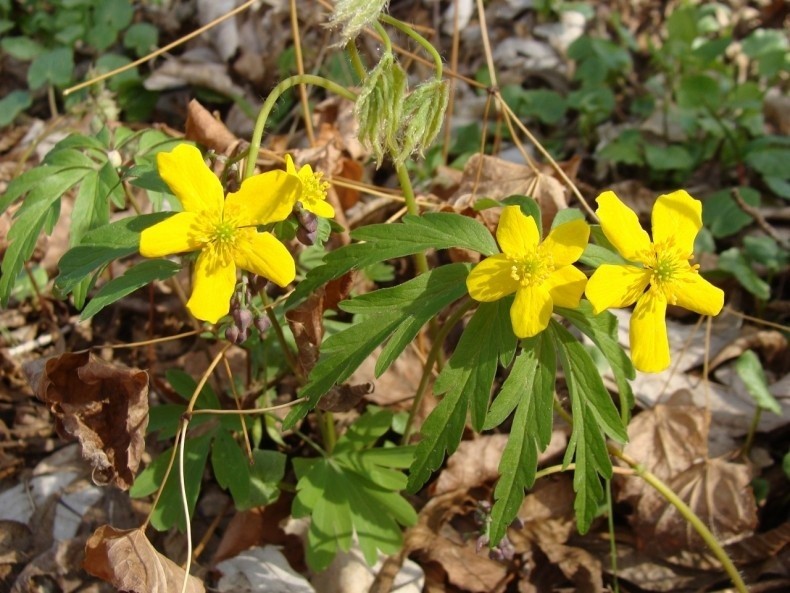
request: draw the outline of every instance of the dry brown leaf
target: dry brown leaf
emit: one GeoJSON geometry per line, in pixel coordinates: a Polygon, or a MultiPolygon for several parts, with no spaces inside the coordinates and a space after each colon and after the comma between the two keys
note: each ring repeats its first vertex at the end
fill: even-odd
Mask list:
{"type": "MultiPolygon", "coordinates": [[[[131,593],[181,593],[185,570],[159,553],[147,539],[143,531],[139,529],[125,530],[117,530],[108,525],[103,525],[95,531],[86,543],[83,567],[87,572],[108,582],[120,590],[131,593]]],[[[205,593],[204,586],[198,578],[190,575],[187,584],[186,593],[205,593]]]]}
{"type": "MultiPolygon", "coordinates": [[[[375,365],[381,351],[381,347],[377,347],[370,356],[366,358],[348,380],[353,383],[360,384],[371,383],[375,388],[366,396],[366,400],[381,406],[395,406],[398,410],[407,408],[415,394],[420,381],[423,364],[411,348],[407,348],[380,377],[375,377],[375,365]]],[[[434,398],[427,397],[423,400],[431,400],[434,398]]]]}
{"type": "Polygon", "coordinates": [[[148,422],[148,374],[144,371],[106,362],[90,353],[65,353],[59,356],[33,361],[24,365],[24,370],[32,389],[39,399],[48,404],[56,418],[56,428],[62,438],[76,438],[81,445],[83,457],[93,465],[93,480],[102,484],[110,483],[125,491],[131,486],[145,447],[144,435],[148,422]]]}
{"type": "Polygon", "coordinates": [[[86,576],[79,568],[84,546],[85,536],[56,542],[48,549],[31,560],[21,571],[10,590],[13,593],[67,592],[78,591],[86,591],[90,588],[85,586],[86,576]]]}
{"type": "Polygon", "coordinates": [[[582,548],[558,544],[545,543],[540,547],[551,563],[556,565],[567,579],[573,583],[575,592],[586,593],[597,593],[603,591],[603,581],[602,577],[603,569],[601,561],[582,548]]]}
{"type": "MultiPolygon", "coordinates": [[[[752,476],[748,467],[718,458],[701,460],[667,482],[667,484],[716,535],[718,541],[724,544],[733,543],[750,536],[757,524],[756,504],[750,484],[752,476]]],[[[707,546],[686,519],[656,491],[645,491],[637,503],[632,521],[637,536],[642,546],[669,553],[685,550],[693,552],[706,550],[707,546]]]]}
{"type": "Polygon", "coordinates": [[[787,339],[781,332],[774,330],[764,330],[754,331],[746,330],[745,334],[734,340],[723,348],[709,364],[712,370],[726,361],[740,356],[744,351],[751,349],[760,352],[768,364],[772,363],[776,357],[784,354],[787,350],[788,343],[787,339]]]}
{"type": "Polygon", "coordinates": [[[726,550],[736,564],[748,564],[767,560],[775,557],[784,549],[790,546],[790,522],[786,522],[773,529],[763,533],[757,533],[745,539],[728,546],[726,550]]]}
{"type": "Polygon", "coordinates": [[[223,155],[231,155],[239,145],[241,141],[218,119],[194,98],[188,105],[185,129],[186,138],[194,141],[223,155]]]}
{"type": "Polygon", "coordinates": [[[406,531],[404,542],[404,557],[418,551],[420,563],[426,570],[426,580],[428,580],[429,567],[433,561],[442,566],[450,583],[466,591],[485,593],[492,591],[506,576],[505,566],[476,551],[474,538],[466,541],[448,522],[454,517],[468,512],[470,500],[465,490],[456,490],[449,493],[432,497],[419,513],[418,524],[406,531]]]}
{"type": "Polygon", "coordinates": [[[286,319],[296,342],[298,359],[302,373],[306,376],[314,367],[318,357],[319,347],[322,341],[324,332],[323,321],[324,306],[323,308],[324,291],[320,290],[310,295],[308,299],[296,307],[286,312],[286,319]]]}
{"type": "MultiPolygon", "coordinates": [[[[705,411],[693,406],[660,404],[635,416],[628,426],[629,441],[624,450],[626,454],[635,458],[660,479],[667,480],[681,473],[708,453],[705,411]]],[[[653,488],[641,480],[626,478],[621,481],[622,486],[618,493],[618,500],[634,501],[653,488]]]]}
{"type": "MultiPolygon", "coordinates": [[[[551,176],[541,172],[537,173],[530,167],[509,162],[496,157],[478,154],[471,157],[465,165],[461,186],[447,202],[460,212],[471,210],[475,202],[481,198],[501,199],[513,195],[526,195],[535,199],[540,207],[542,215],[542,224],[544,229],[548,229],[558,211],[567,208],[566,190],[558,180],[551,176]]],[[[485,210],[480,213],[487,225],[494,228],[498,219],[498,212],[485,210]]]]}

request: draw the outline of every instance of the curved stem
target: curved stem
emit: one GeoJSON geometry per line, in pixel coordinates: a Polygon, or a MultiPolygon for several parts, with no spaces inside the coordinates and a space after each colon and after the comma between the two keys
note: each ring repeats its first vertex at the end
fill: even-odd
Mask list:
{"type": "Polygon", "coordinates": [[[435,334],[433,344],[424,364],[421,379],[411,406],[402,439],[402,444],[407,444],[409,439],[412,434],[412,426],[415,414],[425,394],[432,368],[436,362],[442,350],[443,344],[446,337],[456,324],[460,321],[464,314],[472,308],[476,303],[470,299],[459,307],[442,325],[440,330],[435,334]]]}
{"type": "Polygon", "coordinates": [[[361,81],[367,77],[367,71],[362,61],[358,50],[353,40],[352,40],[347,43],[347,49],[353,69],[361,81]]]}
{"type": "Polygon", "coordinates": [[[378,21],[377,21],[372,24],[372,26],[381,39],[384,44],[385,51],[382,53],[392,53],[392,45],[391,40],[389,36],[386,31],[378,21]]]}
{"type": "MultiPolygon", "coordinates": [[[[409,214],[415,215],[419,215],[419,209],[409,175],[405,164],[397,164],[396,167],[397,176],[404,195],[406,208],[409,214]]],[[[427,258],[424,252],[419,252],[414,255],[415,264],[418,274],[422,274],[428,270],[427,258]]]]}
{"type": "Polygon", "coordinates": [[[440,55],[434,46],[424,37],[407,24],[389,15],[381,15],[380,20],[394,27],[408,36],[420,45],[425,51],[431,55],[435,65],[435,76],[437,80],[441,80],[443,73],[443,63],[440,55]]]}
{"type": "Polygon", "coordinates": [[[610,445],[609,450],[612,455],[620,459],[630,466],[638,476],[651,486],[672,505],[697,532],[706,544],[710,550],[721,563],[725,571],[732,581],[736,589],[741,593],[748,593],[748,589],[734,564],[722,546],[709,529],[684,501],[660,479],[629,456],[610,445]]]}
{"type": "Polygon", "coordinates": [[[301,74],[292,76],[280,82],[271,92],[262,106],[257,118],[251,140],[243,179],[246,179],[254,174],[255,166],[265,127],[268,118],[276,103],[285,91],[297,85],[310,84],[324,88],[329,91],[352,101],[356,101],[356,94],[352,91],[323,77],[310,74],[301,74]]]}

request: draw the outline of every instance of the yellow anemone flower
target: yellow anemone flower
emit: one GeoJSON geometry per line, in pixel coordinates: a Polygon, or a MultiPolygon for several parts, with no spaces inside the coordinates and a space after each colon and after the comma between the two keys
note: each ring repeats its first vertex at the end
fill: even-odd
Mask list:
{"type": "Polygon", "coordinates": [[[482,302],[495,301],[515,292],[515,297],[510,313],[514,333],[520,338],[532,337],[547,328],[554,306],[573,308],[578,306],[587,279],[583,273],[572,265],[581,256],[589,237],[589,226],[582,220],[575,220],[556,226],[542,243],[534,219],[523,214],[518,206],[506,206],[502,212],[496,232],[496,238],[503,253],[488,257],[475,266],[467,278],[467,287],[472,298],[482,302]]]}
{"type": "Polygon", "coordinates": [[[297,178],[282,171],[273,171],[250,177],[243,182],[239,190],[225,197],[221,182],[205,163],[199,149],[183,143],[170,152],[157,154],[157,165],[160,175],[180,201],[184,210],[146,229],[141,233],[140,252],[145,257],[158,257],[199,250],[193,276],[193,292],[186,306],[196,318],[214,323],[228,313],[231,298],[235,288],[237,267],[264,277],[284,287],[295,278],[295,262],[286,247],[269,232],[258,232],[255,226],[284,220],[290,214],[301,192],[301,184],[297,178]]]}
{"type": "Polygon", "coordinates": [[[698,264],[692,265],[694,239],[702,225],[701,202],[693,198],[683,189],[670,194],[659,196],[652,211],[652,242],[640,225],[636,214],[611,191],[604,192],[597,199],[598,206],[597,213],[605,236],[625,259],[642,265],[601,265],[592,275],[587,285],[586,294],[596,314],[610,307],[626,307],[636,302],[630,325],[631,357],[636,368],[645,372],[658,372],[670,367],[670,356],[665,317],[667,303],[677,305],[704,315],[717,315],[723,307],[724,292],[699,276],[698,264]]]}
{"type": "Polygon", "coordinates": [[[286,154],[285,159],[287,173],[298,177],[302,183],[302,193],[299,199],[304,209],[318,216],[325,218],[333,218],[335,214],[333,206],[327,202],[327,190],[330,184],[321,180],[323,172],[314,172],[309,164],[305,164],[297,171],[291,155],[286,154]]]}

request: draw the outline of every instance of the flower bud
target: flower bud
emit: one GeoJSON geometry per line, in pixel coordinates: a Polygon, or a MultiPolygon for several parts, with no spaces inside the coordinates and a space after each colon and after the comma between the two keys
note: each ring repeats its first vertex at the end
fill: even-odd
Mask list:
{"type": "Polygon", "coordinates": [[[377,167],[381,165],[386,149],[392,150],[397,144],[403,100],[406,89],[406,74],[390,52],[386,52],[365,80],[355,103],[355,115],[359,125],[359,140],[376,155],[377,167]]]}
{"type": "Polygon", "coordinates": [[[341,34],[344,44],[358,36],[363,29],[376,21],[387,4],[388,0],[337,0],[334,10],[330,18],[330,26],[341,27],[341,34]]]}
{"type": "Polygon", "coordinates": [[[316,215],[311,212],[300,207],[296,208],[296,215],[299,223],[307,232],[314,233],[318,227],[318,221],[316,215]]]}
{"type": "Polygon", "coordinates": [[[441,128],[449,97],[449,88],[445,81],[433,79],[418,86],[406,99],[403,106],[396,150],[393,150],[393,159],[396,164],[402,164],[413,152],[418,152],[422,155],[423,150],[429,146],[438,134],[441,128]]]}
{"type": "Polygon", "coordinates": [[[239,329],[236,325],[231,325],[225,329],[225,337],[230,343],[237,344],[241,343],[240,339],[241,333],[239,329]]]}
{"type": "Polygon", "coordinates": [[[246,335],[253,321],[253,314],[247,309],[235,309],[232,314],[235,324],[239,329],[241,334],[246,335]]]}
{"type": "Polygon", "coordinates": [[[271,322],[267,315],[262,315],[255,318],[254,323],[255,326],[262,336],[266,333],[271,326],[271,322]]]}
{"type": "Polygon", "coordinates": [[[318,237],[317,230],[312,231],[308,231],[305,227],[299,226],[296,231],[296,237],[299,242],[306,246],[310,246],[314,245],[317,241],[318,237]]]}

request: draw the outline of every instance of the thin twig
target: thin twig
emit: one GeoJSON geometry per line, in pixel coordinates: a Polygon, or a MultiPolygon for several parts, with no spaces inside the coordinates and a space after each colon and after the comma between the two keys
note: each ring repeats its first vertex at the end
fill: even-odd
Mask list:
{"type": "Polygon", "coordinates": [[[738,188],[731,188],[731,195],[740,209],[745,213],[754,219],[755,223],[769,236],[786,249],[790,247],[790,241],[785,240],[776,230],[773,226],[769,224],[759,210],[745,202],[738,188]]]}

